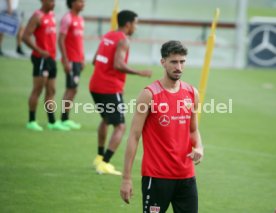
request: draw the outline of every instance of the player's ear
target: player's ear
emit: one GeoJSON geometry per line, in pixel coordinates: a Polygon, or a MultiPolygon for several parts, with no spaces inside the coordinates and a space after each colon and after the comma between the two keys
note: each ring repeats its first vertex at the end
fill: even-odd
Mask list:
{"type": "Polygon", "coordinates": [[[131,22],[129,20],[127,23],[126,21],[125,27],[129,29],[130,27],[131,29],[131,22]]]}
{"type": "Polygon", "coordinates": [[[162,58],[160,61],[161,65],[164,67],[165,62],[165,58],[162,58]]]}

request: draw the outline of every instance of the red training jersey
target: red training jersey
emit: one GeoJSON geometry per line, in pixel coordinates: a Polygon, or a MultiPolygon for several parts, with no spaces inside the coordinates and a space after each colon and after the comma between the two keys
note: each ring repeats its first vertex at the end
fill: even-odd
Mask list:
{"type": "MultiPolygon", "coordinates": [[[[103,94],[109,94],[122,93],[124,88],[126,78],[126,74],[121,72],[118,70],[114,69],[114,58],[117,46],[119,41],[126,39],[126,35],[120,31],[112,31],[104,35],[99,45],[98,52],[97,50],[96,56],[94,72],[90,80],[90,91],[93,92],[103,94]]],[[[128,51],[126,55],[125,61],[127,64],[128,58],[128,51]]]]}
{"type": "Polygon", "coordinates": [[[142,163],[142,176],[148,176],[157,178],[176,179],[182,179],[194,177],[194,165],[192,160],[186,156],[192,151],[192,145],[190,139],[190,123],[194,101],[194,90],[192,86],[184,82],[180,81],[180,87],[179,91],[175,93],[171,93],[164,89],[159,81],[156,81],[147,87],[153,95],[151,107],[149,114],[145,122],[142,133],[143,141],[143,147],[144,151],[142,163]]]}
{"type": "Polygon", "coordinates": [[[66,35],[65,40],[65,44],[66,54],[68,58],[69,61],[74,62],[80,62],[84,61],[84,48],[83,44],[84,26],[84,21],[82,17],[74,14],[70,12],[68,12],[68,13],[64,15],[61,21],[60,29],[60,33],[66,35]]]}
{"type": "MultiPolygon", "coordinates": [[[[40,20],[40,25],[35,29],[34,34],[36,45],[40,48],[44,50],[49,52],[51,58],[55,59],[56,55],[56,25],[55,16],[53,11],[46,13],[40,10],[36,10],[34,13],[34,16],[38,16],[40,20]]],[[[41,57],[41,56],[37,51],[33,50],[32,55],[33,55],[37,57],[41,57]]]]}

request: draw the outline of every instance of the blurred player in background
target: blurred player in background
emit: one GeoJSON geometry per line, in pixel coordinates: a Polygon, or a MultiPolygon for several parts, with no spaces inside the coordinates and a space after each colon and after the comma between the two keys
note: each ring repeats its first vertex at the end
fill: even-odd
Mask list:
{"type": "Polygon", "coordinates": [[[78,14],[83,10],[84,6],[84,0],[67,0],[67,5],[70,11],[64,15],[61,21],[59,37],[58,42],[62,57],[62,62],[63,66],[66,76],[66,90],[64,94],[63,100],[65,104],[65,109],[61,109],[65,111],[63,111],[61,117],[62,124],[72,129],[80,129],[81,125],[69,119],[69,109],[68,105],[70,104],[68,101],[72,102],[77,92],[77,89],[80,77],[80,74],[84,67],[84,46],[83,42],[84,26],[84,19],[78,14]]]}
{"type": "Polygon", "coordinates": [[[143,208],[143,212],[156,212],[165,213],[170,203],[171,203],[175,213],[198,213],[198,201],[197,190],[193,160],[197,165],[203,157],[203,148],[197,122],[197,115],[196,111],[198,104],[198,92],[194,87],[180,80],[183,71],[187,53],[187,49],[178,41],[168,41],[162,45],[161,52],[162,57],[161,63],[165,71],[162,79],[156,81],[144,89],[139,96],[137,102],[137,106],[144,106],[144,108],[137,107],[132,122],[125,154],[125,163],[121,191],[121,197],[128,204],[132,194],[132,183],[131,172],[138,145],[139,139],[142,133],[143,139],[142,180],[143,208]]]}
{"type": "MultiPolygon", "coordinates": [[[[24,26],[22,25],[23,13],[20,13],[20,11],[18,11],[19,0],[0,0],[0,13],[3,13],[13,17],[14,18],[18,20],[20,24],[17,34],[16,38],[17,40],[16,52],[19,54],[24,56],[25,54],[22,49],[22,39],[24,30],[24,26]]],[[[4,54],[2,50],[2,44],[4,35],[0,31],[0,56],[3,56],[4,54]]]]}
{"type": "Polygon", "coordinates": [[[54,111],[54,101],[56,76],[57,72],[55,57],[56,57],[56,23],[54,14],[53,10],[55,5],[55,0],[41,0],[42,5],[40,9],[35,11],[31,17],[26,27],[23,38],[24,42],[33,50],[31,58],[33,65],[33,88],[31,94],[29,98],[29,121],[27,124],[27,128],[36,131],[42,131],[43,129],[36,121],[36,110],[39,98],[44,87],[45,89],[45,103],[44,107],[47,112],[48,118],[48,128],[55,130],[62,130],[66,131],[71,130],[67,127],[63,126],[61,122],[55,120],[54,111]],[[31,39],[33,34],[35,38],[35,42],[31,39]]]}
{"type": "Polygon", "coordinates": [[[118,13],[118,30],[109,32],[103,36],[93,61],[94,66],[94,72],[90,81],[90,91],[96,105],[101,105],[102,109],[101,115],[102,119],[98,129],[98,154],[93,163],[96,168],[96,171],[100,174],[108,174],[121,175],[121,172],[117,171],[112,164],[108,163],[121,142],[125,129],[125,119],[122,110],[118,110],[118,106],[123,103],[123,99],[122,95],[126,78],[126,74],[132,74],[147,77],[151,76],[152,72],[148,70],[140,71],[133,69],[127,65],[130,42],[128,36],[132,35],[136,29],[137,21],[137,14],[129,10],[125,10],[118,13]],[[107,150],[105,150],[105,143],[107,135],[108,125],[113,125],[114,128],[109,143],[107,150]],[[109,111],[108,105],[113,105],[113,112],[109,111]]]}

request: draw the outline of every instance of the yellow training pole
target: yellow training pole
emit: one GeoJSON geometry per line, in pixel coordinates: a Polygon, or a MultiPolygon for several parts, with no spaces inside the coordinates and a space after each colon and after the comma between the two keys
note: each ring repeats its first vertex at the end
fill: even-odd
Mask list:
{"type": "MultiPolygon", "coordinates": [[[[207,81],[208,81],[209,69],[211,61],[213,50],[215,42],[215,34],[217,23],[220,13],[220,11],[218,7],[216,10],[215,16],[213,20],[211,28],[211,32],[208,38],[207,43],[204,62],[202,69],[200,82],[199,89],[199,100],[201,104],[201,106],[203,105],[206,91],[207,81]]],[[[202,112],[198,113],[198,122],[200,122],[200,116],[202,112]]]]}
{"type": "Polygon", "coordinates": [[[111,30],[116,30],[118,27],[117,20],[117,16],[119,8],[119,0],[115,0],[114,7],[112,12],[111,21],[111,30]]]}

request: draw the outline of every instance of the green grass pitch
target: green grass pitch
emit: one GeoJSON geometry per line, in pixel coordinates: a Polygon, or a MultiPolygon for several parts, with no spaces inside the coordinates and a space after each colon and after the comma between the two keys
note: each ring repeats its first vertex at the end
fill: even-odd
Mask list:
{"type": "MultiPolygon", "coordinates": [[[[92,167],[92,161],[96,154],[97,146],[97,126],[100,119],[99,115],[94,113],[88,114],[81,112],[77,114],[71,113],[71,118],[83,125],[82,130],[65,133],[46,130],[41,133],[28,131],[25,127],[28,116],[27,100],[30,92],[32,83],[31,72],[32,67],[29,60],[4,59],[0,57],[0,195],[0,212],[34,212],[39,213],[58,212],[70,212],[74,213],[83,212],[104,213],[141,212],[140,167],[142,155],[142,149],[141,142],[137,154],[133,171],[134,196],[130,205],[124,204],[119,195],[119,190],[121,181],[120,177],[97,175],[92,167]]],[[[205,147],[205,158],[201,165],[196,167],[199,195],[199,204],[200,212],[207,213],[272,213],[276,207],[276,102],[276,72],[272,70],[250,69],[243,70],[217,69],[212,69],[209,78],[206,102],[213,98],[217,102],[227,103],[230,97],[233,101],[233,114],[202,114],[200,129],[205,147]]],[[[155,71],[151,80],[129,75],[125,91],[125,102],[137,97],[140,90],[152,81],[161,77],[163,72],[160,66],[149,67],[155,71]]],[[[89,79],[92,72],[92,65],[88,64],[81,77],[81,82],[75,102],[92,103],[88,88],[89,79]]],[[[118,169],[122,170],[124,152],[132,114],[127,114],[126,119],[128,128],[121,145],[112,162],[118,169]]],[[[199,81],[200,69],[191,68],[187,67],[182,79],[197,86],[199,81]]],[[[60,102],[65,85],[63,72],[59,63],[56,100],[60,102]]],[[[47,117],[43,110],[43,97],[41,97],[37,115],[38,122],[45,128],[47,123],[47,117]]],[[[60,108],[55,117],[60,118],[60,108]]],[[[143,65],[138,68],[149,68],[143,65]]]]}

